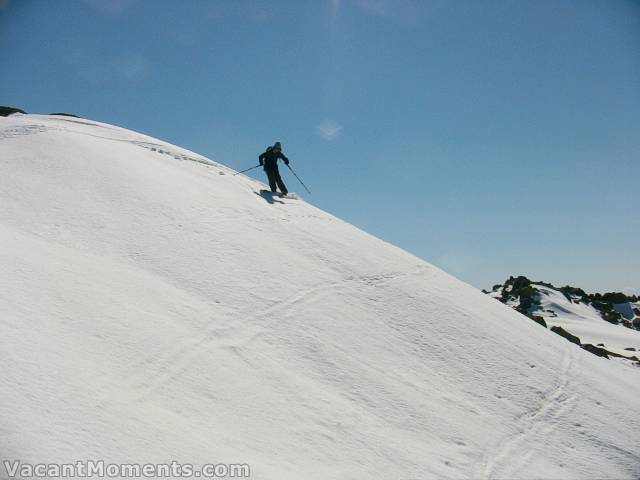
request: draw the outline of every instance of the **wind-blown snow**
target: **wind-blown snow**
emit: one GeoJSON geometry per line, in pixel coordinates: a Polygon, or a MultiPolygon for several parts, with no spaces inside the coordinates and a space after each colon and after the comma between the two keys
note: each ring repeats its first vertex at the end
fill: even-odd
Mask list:
{"type": "Polygon", "coordinates": [[[48,116],[24,115],[0,118],[0,320],[1,384],[0,456],[25,462],[58,462],[97,458],[112,462],[249,463],[255,479],[592,478],[637,478],[640,474],[640,369],[595,357],[440,270],[300,200],[274,199],[272,204],[256,193],[263,185],[189,151],[137,133],[91,121],[48,116]]]}

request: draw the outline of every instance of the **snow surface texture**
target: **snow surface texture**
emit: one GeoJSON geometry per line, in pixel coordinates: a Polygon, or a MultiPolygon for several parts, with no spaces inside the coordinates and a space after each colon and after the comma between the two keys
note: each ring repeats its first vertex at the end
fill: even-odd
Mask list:
{"type": "Polygon", "coordinates": [[[640,474],[640,369],[595,357],[435,267],[300,200],[265,198],[257,193],[264,185],[186,150],[134,132],[91,121],[50,116],[22,115],[0,118],[0,310],[1,394],[0,456],[25,462],[67,462],[79,459],[103,459],[109,462],[249,463],[254,479],[597,478],[637,478],[640,474]]]}
{"type": "MultiPolygon", "coordinates": [[[[532,286],[539,291],[540,310],[536,309],[532,312],[544,318],[549,327],[554,326],[560,326],[572,334],[578,336],[582,344],[589,343],[595,345],[603,343],[606,349],[612,352],[628,356],[636,353],[624,349],[631,347],[640,352],[640,331],[607,322],[593,306],[582,303],[571,302],[560,292],[542,285],[534,284],[532,286]]],[[[632,312],[631,307],[627,310],[632,312]]]]}

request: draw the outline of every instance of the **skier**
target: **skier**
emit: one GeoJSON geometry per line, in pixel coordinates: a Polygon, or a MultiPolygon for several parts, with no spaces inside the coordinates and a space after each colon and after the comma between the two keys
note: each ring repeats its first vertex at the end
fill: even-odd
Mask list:
{"type": "Polygon", "coordinates": [[[259,156],[259,164],[264,167],[264,170],[268,178],[270,188],[272,193],[276,193],[276,186],[281,190],[281,195],[286,196],[288,191],[280,175],[277,162],[278,159],[282,159],[287,166],[289,165],[289,160],[282,152],[282,147],[280,142],[276,142],[273,146],[268,147],[265,152],[259,156]]]}

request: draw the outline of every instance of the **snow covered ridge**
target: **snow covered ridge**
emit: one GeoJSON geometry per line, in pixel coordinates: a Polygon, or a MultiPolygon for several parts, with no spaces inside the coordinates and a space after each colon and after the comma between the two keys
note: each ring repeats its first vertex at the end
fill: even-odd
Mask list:
{"type": "Polygon", "coordinates": [[[503,284],[495,285],[491,292],[485,292],[544,326],[550,326],[553,331],[578,344],[592,353],[605,358],[613,357],[629,360],[640,366],[636,352],[640,352],[640,298],[616,292],[588,294],[579,288],[568,286],[558,288],[544,282],[533,282],[524,276],[511,277],[503,284]]]}
{"type": "Polygon", "coordinates": [[[65,465],[90,460],[108,465],[248,465],[253,479],[287,479],[566,478],[637,479],[640,475],[640,370],[629,363],[596,357],[433,266],[300,200],[267,198],[258,193],[265,185],[186,149],[112,125],[72,117],[18,114],[0,118],[0,458],[0,479],[9,476],[3,465],[65,465]]]}

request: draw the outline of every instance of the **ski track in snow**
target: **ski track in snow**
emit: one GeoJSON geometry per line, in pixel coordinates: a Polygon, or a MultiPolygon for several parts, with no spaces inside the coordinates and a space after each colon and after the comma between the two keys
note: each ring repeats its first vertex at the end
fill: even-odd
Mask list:
{"type": "Polygon", "coordinates": [[[510,434],[497,445],[493,445],[488,449],[473,478],[517,478],[536,451],[527,447],[527,442],[531,439],[547,434],[558,427],[559,422],[566,413],[575,407],[577,397],[570,393],[572,384],[575,380],[578,370],[578,364],[575,359],[575,348],[569,344],[561,369],[556,387],[544,396],[539,405],[517,418],[514,427],[516,432],[510,434]]]}
{"type": "Polygon", "coordinates": [[[269,324],[276,320],[268,318],[284,310],[303,305],[320,296],[325,292],[334,288],[339,284],[331,284],[318,286],[299,292],[288,299],[277,303],[264,311],[253,319],[232,320],[222,326],[215,326],[205,331],[201,337],[188,340],[162,358],[142,361],[143,365],[153,364],[156,370],[163,372],[151,382],[137,381],[133,387],[141,393],[133,400],[140,401],[150,398],[165,385],[186,371],[199,357],[215,348],[225,348],[236,349],[241,345],[246,344],[259,336],[269,324]]]}
{"type": "Polygon", "coordinates": [[[138,402],[152,398],[164,386],[184,373],[203,355],[217,348],[227,348],[236,351],[252,342],[268,330],[271,325],[278,320],[283,312],[287,312],[291,315],[308,304],[318,300],[335,290],[353,282],[357,282],[370,286],[376,286],[398,278],[419,274],[424,270],[420,268],[415,271],[405,272],[395,272],[346,278],[340,281],[317,285],[300,291],[286,299],[275,303],[254,317],[232,320],[221,326],[214,326],[208,329],[200,336],[183,342],[167,354],[157,358],[146,358],[141,361],[138,375],[128,380],[130,384],[138,393],[131,401],[138,402]],[[149,369],[162,372],[151,381],[145,378],[149,369]]]}
{"type": "Polygon", "coordinates": [[[52,129],[44,125],[37,124],[28,125],[8,128],[0,130],[0,140],[9,139],[22,136],[32,135],[50,130],[52,129]]]}
{"type": "MultiPolygon", "coordinates": [[[[0,131],[0,140],[8,139],[21,136],[32,135],[54,130],[93,137],[115,142],[127,143],[141,147],[157,153],[167,155],[177,160],[183,160],[190,161],[220,168],[220,174],[224,174],[224,169],[231,173],[233,170],[226,167],[204,157],[187,155],[176,151],[167,144],[148,142],[130,139],[120,139],[107,136],[97,135],[92,133],[51,126],[47,126],[40,124],[32,124],[18,127],[12,127],[0,131]]],[[[95,127],[109,129],[109,127],[92,123],[58,118],[55,120],[68,122],[95,127]]],[[[111,128],[115,131],[117,129],[111,128]]]]}

